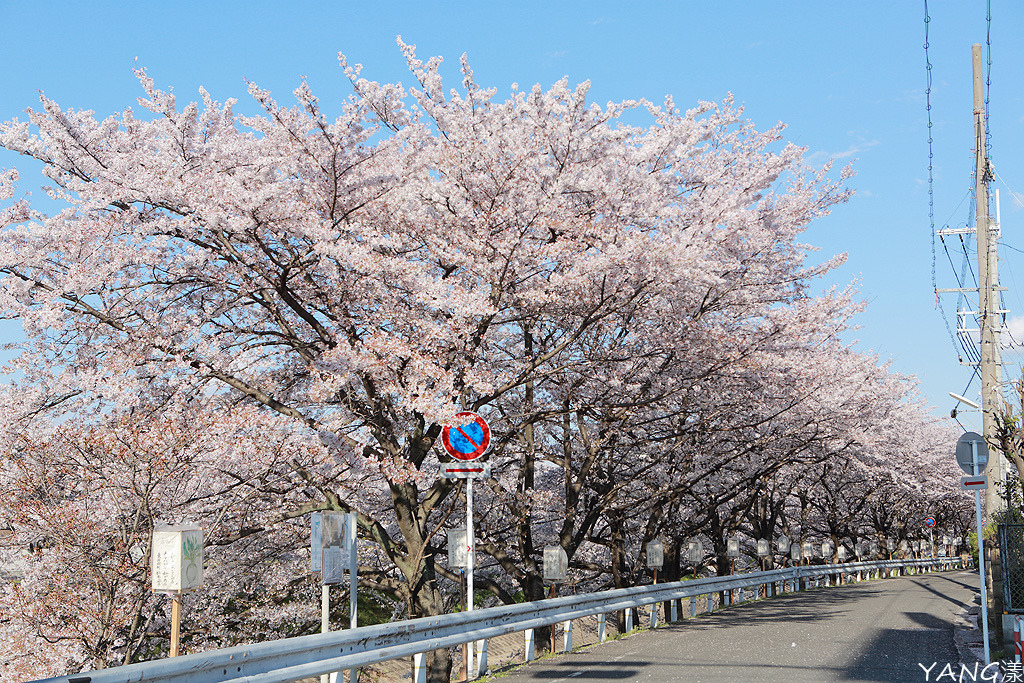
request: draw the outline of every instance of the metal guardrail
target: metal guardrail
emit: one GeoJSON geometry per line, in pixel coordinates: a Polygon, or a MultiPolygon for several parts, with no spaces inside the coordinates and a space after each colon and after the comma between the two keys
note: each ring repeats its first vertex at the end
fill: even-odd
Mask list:
{"type": "Polygon", "coordinates": [[[131,683],[151,681],[187,681],[191,683],[281,683],[342,671],[516,632],[525,632],[562,622],[688,598],[693,613],[697,596],[764,586],[766,595],[776,595],[775,584],[802,590],[812,579],[816,584],[825,577],[893,574],[907,569],[933,571],[961,567],[961,558],[942,557],[931,559],[887,560],[797,567],[628,588],[516,604],[264,642],[46,679],[44,683],[131,683]]]}

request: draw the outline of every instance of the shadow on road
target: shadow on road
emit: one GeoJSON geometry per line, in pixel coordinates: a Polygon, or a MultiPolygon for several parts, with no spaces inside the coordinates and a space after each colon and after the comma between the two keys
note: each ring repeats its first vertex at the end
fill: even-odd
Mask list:
{"type": "Polygon", "coordinates": [[[972,572],[966,575],[959,573],[951,575],[942,574],[933,576],[934,579],[940,579],[947,582],[952,583],[969,590],[974,590],[979,588],[977,572],[972,572]],[[972,583],[970,578],[974,578],[972,583]]]}
{"type": "Polygon", "coordinates": [[[917,612],[904,612],[905,616],[919,624],[921,628],[895,629],[880,630],[871,641],[861,649],[860,653],[845,672],[845,680],[860,681],[877,681],[889,683],[905,683],[909,680],[925,680],[921,678],[909,679],[908,676],[924,675],[921,665],[927,668],[938,661],[940,670],[945,663],[958,663],[958,655],[953,638],[953,623],[930,614],[917,612]]]}
{"type": "Polygon", "coordinates": [[[777,623],[782,622],[813,622],[832,619],[846,611],[842,608],[843,604],[879,595],[883,591],[866,586],[851,585],[844,587],[835,587],[827,589],[815,589],[742,604],[707,615],[698,614],[698,620],[689,619],[666,627],[672,629],[716,629],[724,626],[777,623]],[[757,609],[757,607],[770,605],[774,609],[757,609]]]}
{"type": "MultiPolygon", "coordinates": [[[[961,608],[966,608],[967,605],[963,602],[944,593],[918,580],[913,580],[912,582],[919,587],[956,605],[961,608]]],[[[959,582],[951,582],[964,587],[970,589],[970,586],[965,586],[959,582]]]]}
{"type": "MultiPolygon", "coordinates": [[[[650,664],[646,661],[621,661],[605,662],[587,661],[586,666],[586,675],[588,680],[593,679],[612,680],[635,679],[643,668],[650,664]]],[[[578,659],[570,657],[550,664],[542,668],[531,668],[529,672],[530,680],[545,680],[560,679],[580,675],[580,664],[578,659]]]]}

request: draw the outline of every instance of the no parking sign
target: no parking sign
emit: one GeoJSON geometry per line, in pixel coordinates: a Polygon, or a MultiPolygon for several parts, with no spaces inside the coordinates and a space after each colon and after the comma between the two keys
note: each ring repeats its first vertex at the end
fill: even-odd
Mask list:
{"type": "Polygon", "coordinates": [[[441,435],[442,444],[446,452],[452,457],[458,460],[465,461],[475,460],[485,453],[489,445],[491,436],[488,424],[482,417],[473,412],[466,411],[455,414],[456,424],[443,427],[441,435]]]}

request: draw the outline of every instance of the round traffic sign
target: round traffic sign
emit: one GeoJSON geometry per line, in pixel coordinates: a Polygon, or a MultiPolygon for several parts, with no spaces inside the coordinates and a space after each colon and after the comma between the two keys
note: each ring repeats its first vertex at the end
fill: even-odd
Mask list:
{"type": "Polygon", "coordinates": [[[969,475],[981,474],[987,466],[989,455],[988,446],[982,436],[973,432],[967,432],[959,437],[955,449],[955,456],[958,464],[965,473],[969,475]],[[977,473],[973,468],[973,453],[977,450],[977,473]]]}
{"type": "Polygon", "coordinates": [[[483,455],[489,446],[491,434],[487,423],[480,415],[467,411],[456,414],[457,424],[445,426],[442,430],[441,437],[442,444],[446,452],[453,458],[463,461],[475,460],[483,455]]]}
{"type": "Polygon", "coordinates": [[[934,517],[930,516],[926,518],[925,518],[924,522],[926,527],[933,527],[936,525],[936,521],[934,517]]]}

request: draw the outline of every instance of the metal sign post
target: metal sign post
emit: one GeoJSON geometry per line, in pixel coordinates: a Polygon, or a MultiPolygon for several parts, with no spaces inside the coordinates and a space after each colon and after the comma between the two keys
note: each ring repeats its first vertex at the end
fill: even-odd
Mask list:
{"type": "MultiPolygon", "coordinates": [[[[648,568],[653,571],[653,584],[656,585],[658,581],[658,570],[664,565],[664,546],[660,540],[654,539],[646,545],[646,559],[648,568]]],[[[651,627],[654,629],[657,625],[658,603],[652,603],[650,610],[650,619],[651,627]]]]}
{"type": "MultiPolygon", "coordinates": [[[[466,592],[465,573],[467,550],[466,529],[452,528],[447,531],[448,549],[448,565],[450,569],[459,569],[459,580],[460,602],[462,611],[466,611],[466,592]]],[[[469,643],[462,643],[462,662],[460,668],[460,681],[468,681],[469,677],[468,662],[467,663],[469,643]]]]}
{"type": "MultiPolygon", "coordinates": [[[[355,514],[336,511],[323,511],[311,514],[311,556],[310,567],[311,571],[319,571],[321,580],[321,633],[327,633],[330,629],[330,585],[343,583],[345,570],[348,569],[350,574],[350,594],[351,626],[355,627],[356,611],[356,579],[355,514]]],[[[337,672],[321,676],[321,683],[334,683],[337,678],[337,672]]],[[[350,683],[356,683],[356,673],[353,669],[350,673],[350,683]]]]}
{"type": "MultiPolygon", "coordinates": [[[[546,546],[543,550],[543,579],[551,584],[549,597],[556,598],[558,592],[557,585],[566,581],[567,576],[568,560],[567,554],[561,546],[546,546]]],[[[552,623],[550,634],[550,653],[556,652],[556,626],[552,623]]]]}
{"type": "MultiPolygon", "coordinates": [[[[465,411],[455,414],[460,423],[443,427],[441,437],[442,445],[447,453],[460,465],[456,467],[446,467],[442,476],[466,479],[466,604],[466,612],[474,610],[474,587],[475,543],[473,523],[473,480],[479,477],[488,476],[490,472],[489,466],[466,466],[465,463],[476,460],[485,454],[489,447],[491,435],[489,426],[483,418],[474,412],[465,411]]],[[[483,671],[474,670],[474,647],[470,642],[465,659],[468,675],[481,675],[483,671]]],[[[478,669],[484,667],[486,641],[480,641],[481,656],[478,669]]]]}
{"type": "MultiPolygon", "coordinates": [[[[985,566],[983,529],[981,509],[981,490],[977,487],[974,491],[976,511],[976,523],[981,595],[981,618],[983,630],[983,638],[985,665],[988,666],[991,662],[988,627],[988,609],[987,590],[985,578],[985,566]]],[[[980,439],[971,441],[973,475],[979,475],[982,468],[980,461],[978,443],[985,444],[984,440],[980,439]]],[[[987,461],[987,445],[985,445],[987,461]]]]}
{"type": "MultiPolygon", "coordinates": [[[[355,629],[357,625],[357,562],[358,558],[357,549],[357,517],[355,512],[349,512],[346,527],[346,542],[349,548],[349,581],[350,603],[350,628],[355,629]]],[[[349,669],[349,683],[357,683],[358,669],[349,669]]]]}
{"type": "MultiPolygon", "coordinates": [[[[474,550],[475,544],[473,522],[473,478],[466,478],[466,541],[467,545],[466,566],[467,588],[467,612],[474,610],[474,580],[475,554],[474,550]]],[[[472,642],[467,649],[467,672],[474,672],[474,648],[472,642]]]]}

